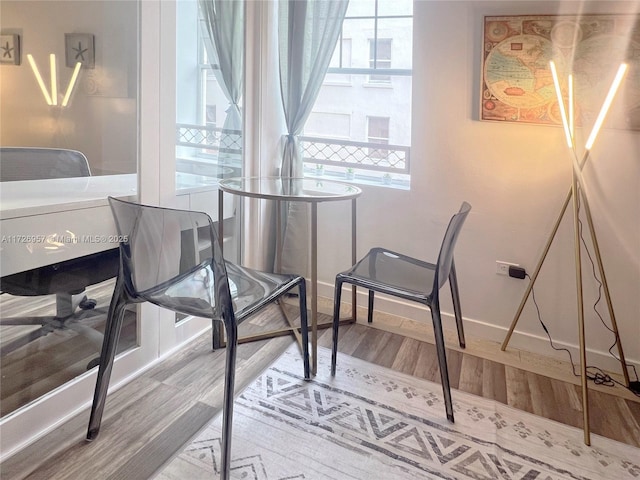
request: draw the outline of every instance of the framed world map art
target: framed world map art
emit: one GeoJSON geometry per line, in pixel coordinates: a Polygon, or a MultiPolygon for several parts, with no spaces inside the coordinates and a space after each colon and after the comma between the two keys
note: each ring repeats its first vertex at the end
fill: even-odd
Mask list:
{"type": "Polygon", "coordinates": [[[608,127],[640,131],[640,15],[536,15],[523,16],[484,16],[481,99],[480,113],[481,120],[554,125],[561,125],[561,117],[549,63],[552,59],[556,65],[563,95],[567,97],[569,74],[574,78],[575,122],[577,126],[593,124],[620,64],[627,63],[628,68],[607,120],[608,127]]]}

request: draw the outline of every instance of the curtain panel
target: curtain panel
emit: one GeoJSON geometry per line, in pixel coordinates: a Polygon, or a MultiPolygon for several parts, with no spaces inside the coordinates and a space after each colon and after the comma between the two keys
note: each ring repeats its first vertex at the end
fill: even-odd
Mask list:
{"type": "Polygon", "coordinates": [[[221,88],[229,103],[220,141],[219,158],[221,160],[234,154],[241,147],[242,143],[239,139],[242,133],[242,117],[239,106],[243,88],[244,64],[244,28],[245,2],[225,0],[199,0],[199,4],[210,39],[205,44],[210,64],[221,88]]]}
{"type": "Polygon", "coordinates": [[[281,174],[284,177],[302,177],[302,160],[298,138],[311,111],[321,87],[338,39],[349,0],[280,0],[279,5],[279,19],[278,28],[281,94],[288,133],[284,139],[284,150],[281,174]]]}
{"type": "MultiPolygon", "coordinates": [[[[283,138],[283,153],[281,169],[281,177],[303,178],[303,160],[298,137],[314,105],[321,87],[341,31],[343,21],[348,5],[348,0],[280,0],[278,7],[278,38],[281,96],[287,129],[287,133],[283,138]]],[[[282,271],[299,272],[308,272],[309,217],[308,204],[291,203],[284,206],[284,212],[277,212],[284,217],[283,226],[283,243],[282,252],[276,252],[281,259],[282,271]]]]}

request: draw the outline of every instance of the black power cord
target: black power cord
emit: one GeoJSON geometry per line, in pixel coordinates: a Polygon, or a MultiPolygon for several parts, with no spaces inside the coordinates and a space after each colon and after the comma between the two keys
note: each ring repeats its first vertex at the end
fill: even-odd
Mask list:
{"type": "MultiPolygon", "coordinates": [[[[587,378],[596,384],[613,387],[616,384],[628,389],[635,395],[640,397],[640,380],[634,364],[625,363],[625,368],[630,367],[633,371],[636,381],[630,381],[628,387],[624,384],[616,380],[597,366],[586,366],[587,378]]],[[[598,296],[593,305],[593,309],[603,325],[608,330],[614,335],[614,342],[610,347],[608,351],[613,358],[620,362],[620,358],[611,350],[618,345],[620,340],[618,334],[611,328],[606,323],[597,308],[602,298],[602,291],[603,285],[596,272],[595,264],[593,260],[583,236],[583,226],[581,221],[578,216],[579,236],[584,247],[592,267],[592,273],[594,278],[598,284],[598,296]]],[[[538,319],[549,339],[550,345],[555,351],[564,351],[568,354],[574,376],[580,376],[577,372],[571,353],[567,348],[555,346],[549,331],[542,320],[540,310],[535,297],[535,293],[532,286],[531,292],[532,294],[532,299],[537,312],[538,319]]],[[[580,200],[578,196],[578,214],[580,210],[580,200]]],[[[531,278],[528,274],[524,273],[525,276],[531,280],[531,278]]],[[[524,278],[519,276],[515,278],[524,278]]]]}
{"type": "MultiPolygon", "coordinates": [[[[613,387],[617,384],[627,389],[627,386],[613,378],[597,366],[586,366],[587,378],[595,383],[594,384],[613,387]]],[[[538,319],[549,340],[551,347],[557,351],[563,351],[567,353],[572,369],[573,374],[577,377],[581,375],[576,372],[576,368],[571,351],[564,347],[557,347],[554,343],[549,331],[547,327],[542,320],[540,310],[535,295],[535,289],[531,288],[532,298],[537,313],[538,319]]],[[[640,397],[640,392],[630,387],[635,384],[640,384],[639,380],[634,382],[630,382],[629,390],[635,395],[640,397]]],[[[626,364],[633,369],[636,379],[639,379],[634,365],[626,364]]],[[[617,357],[610,351],[617,343],[617,339],[616,341],[609,350],[610,354],[615,358],[617,357]]],[[[526,277],[531,280],[530,276],[526,273],[526,277]]]]}

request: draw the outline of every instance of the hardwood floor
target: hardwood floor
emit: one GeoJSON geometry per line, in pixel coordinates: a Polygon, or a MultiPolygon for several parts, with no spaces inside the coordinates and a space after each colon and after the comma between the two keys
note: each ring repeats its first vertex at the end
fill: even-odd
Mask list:
{"type": "MultiPolygon", "coordinates": [[[[0,479],[145,479],[151,477],[220,411],[222,396],[223,351],[210,351],[210,336],[205,334],[177,353],[108,397],[100,437],[90,444],[83,440],[89,412],[84,412],[0,465],[0,479]]],[[[448,349],[448,356],[452,388],[483,396],[538,415],[581,428],[581,414],[580,387],[573,383],[553,378],[455,349],[448,349]]],[[[439,382],[439,373],[434,346],[429,342],[361,324],[340,327],[340,352],[434,382],[439,382]]],[[[608,392],[590,390],[592,432],[635,446],[640,448],[640,399],[621,397],[608,392]]],[[[239,350],[236,391],[241,390],[294,341],[289,336],[240,345],[239,350]]],[[[263,325],[278,315],[271,310],[243,328],[253,329],[258,324],[263,325]]],[[[320,346],[330,347],[331,333],[325,329],[320,337],[320,346]]]]}

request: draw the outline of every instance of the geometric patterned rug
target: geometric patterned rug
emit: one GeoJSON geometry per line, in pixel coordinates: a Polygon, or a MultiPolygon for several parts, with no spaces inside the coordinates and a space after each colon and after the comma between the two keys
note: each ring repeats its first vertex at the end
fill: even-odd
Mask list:
{"type": "MultiPolygon", "coordinates": [[[[335,479],[391,480],[400,479],[523,480],[556,480],[563,479],[606,480],[640,479],[640,449],[592,434],[592,446],[583,445],[583,431],[483,398],[453,390],[455,424],[446,420],[440,385],[396,372],[346,355],[339,355],[337,375],[332,378],[329,373],[330,350],[319,349],[318,375],[309,383],[303,380],[301,359],[297,346],[293,345],[236,399],[232,445],[232,478],[252,480],[335,479]]],[[[160,480],[190,480],[219,478],[220,418],[216,418],[180,455],[170,462],[156,478],[160,480]]]]}

